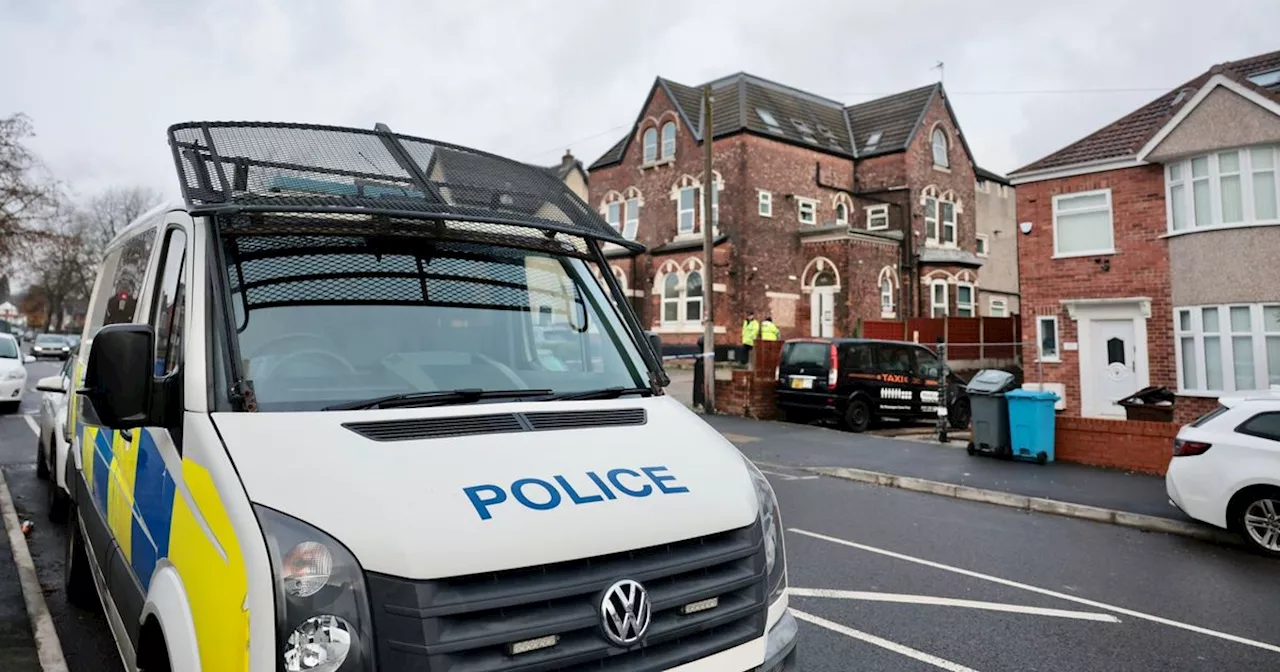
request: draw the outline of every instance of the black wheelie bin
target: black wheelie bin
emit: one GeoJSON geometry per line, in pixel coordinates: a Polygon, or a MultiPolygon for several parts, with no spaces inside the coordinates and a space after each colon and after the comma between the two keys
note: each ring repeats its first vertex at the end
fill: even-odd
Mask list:
{"type": "Polygon", "coordinates": [[[970,381],[966,388],[970,403],[972,422],[972,439],[966,448],[969,455],[980,454],[1005,457],[1011,455],[1011,447],[1008,406],[1004,393],[1016,388],[1015,375],[1002,370],[988,369],[979,371],[970,381]]]}

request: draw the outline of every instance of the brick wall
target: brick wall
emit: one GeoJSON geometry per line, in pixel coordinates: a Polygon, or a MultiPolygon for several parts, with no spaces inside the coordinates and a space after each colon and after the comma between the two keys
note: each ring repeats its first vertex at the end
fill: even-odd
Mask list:
{"type": "MultiPolygon", "coordinates": [[[[1035,341],[1037,316],[1058,316],[1061,363],[1042,363],[1044,380],[1066,385],[1066,415],[1077,416],[1081,413],[1078,352],[1061,349],[1061,342],[1079,342],[1076,325],[1060,302],[1065,299],[1134,297],[1144,296],[1152,299],[1152,313],[1147,322],[1150,384],[1175,388],[1174,344],[1167,244],[1160,236],[1166,232],[1162,166],[1153,165],[1018,185],[1016,193],[1018,222],[1033,222],[1032,233],[1022,236],[1018,246],[1022,325],[1026,340],[1035,341]],[[1055,195],[1111,188],[1115,255],[1054,259],[1052,200],[1055,195]],[[1109,270],[1104,272],[1101,261],[1109,261],[1109,270]]],[[[1029,381],[1036,368],[1034,349],[1025,360],[1029,381]]]]}
{"type": "Polygon", "coordinates": [[[1149,422],[1084,418],[1059,415],[1056,420],[1055,435],[1055,460],[1161,475],[1165,473],[1172,454],[1172,443],[1180,426],[1175,423],[1149,422]]]}
{"type": "Polygon", "coordinates": [[[780,361],[782,342],[759,342],[752,352],[753,369],[733,369],[731,380],[715,380],[717,413],[761,419],[772,419],[778,416],[777,410],[774,372],[780,361]]]}
{"type": "Polygon", "coordinates": [[[904,156],[906,182],[910,185],[913,228],[915,232],[915,249],[919,249],[925,242],[924,207],[920,202],[921,191],[928,185],[935,185],[940,193],[950,190],[955,194],[958,206],[957,219],[957,245],[960,249],[976,253],[976,226],[975,175],[974,168],[964,149],[958,127],[948,112],[946,104],[941,97],[935,97],[925,112],[923,121],[904,156]],[[931,134],[935,128],[942,128],[948,136],[948,167],[943,170],[933,165],[931,134]]]}

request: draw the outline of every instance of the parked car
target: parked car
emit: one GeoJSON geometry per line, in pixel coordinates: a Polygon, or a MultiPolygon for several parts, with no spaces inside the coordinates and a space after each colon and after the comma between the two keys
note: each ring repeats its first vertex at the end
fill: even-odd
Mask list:
{"type": "Polygon", "coordinates": [[[61,359],[68,358],[72,348],[70,343],[64,336],[46,333],[37,336],[31,348],[31,354],[37,358],[54,357],[61,359]]]}
{"type": "MultiPolygon", "coordinates": [[[[879,419],[936,420],[940,398],[938,377],[940,362],[933,352],[916,343],[860,339],[793,339],[784,343],[776,376],[777,402],[789,419],[807,420],[814,417],[832,417],[842,420],[849,429],[860,433],[879,419]]],[[[969,402],[962,380],[949,373],[943,397],[949,423],[954,428],[967,428],[970,418],[969,402]]]]}
{"type": "Polygon", "coordinates": [[[72,333],[68,334],[62,334],[63,338],[67,340],[73,350],[77,349],[79,346],[81,338],[80,334],[76,333],[72,333]]]}
{"type": "Polygon", "coordinates": [[[9,334],[0,334],[0,413],[13,413],[19,409],[25,386],[27,374],[24,360],[17,339],[9,334]]]}
{"type": "Polygon", "coordinates": [[[1173,454],[1166,476],[1167,492],[1172,503],[1192,518],[1236,532],[1253,548],[1267,555],[1280,558],[1280,386],[1272,386],[1270,393],[1220,398],[1218,407],[1180,430],[1174,443],[1173,454]]]}
{"type": "Polygon", "coordinates": [[[37,477],[49,481],[49,517],[56,522],[63,522],[67,516],[69,492],[65,476],[65,468],[70,438],[67,416],[68,402],[73,383],[73,368],[76,358],[68,357],[59,374],[40,379],[35,387],[42,395],[38,421],[39,427],[37,454],[37,477]]]}

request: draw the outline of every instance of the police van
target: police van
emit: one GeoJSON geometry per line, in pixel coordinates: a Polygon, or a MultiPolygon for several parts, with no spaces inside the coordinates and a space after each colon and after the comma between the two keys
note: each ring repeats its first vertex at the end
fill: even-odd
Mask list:
{"type": "Polygon", "coordinates": [[[578,670],[795,670],[797,622],[788,609],[785,548],[776,499],[765,477],[732,445],[662,390],[667,378],[601,251],[607,243],[638,250],[548,172],[493,155],[391,132],[288,124],[219,122],[176,124],[167,132],[185,203],[146,213],[112,242],[93,289],[71,411],[74,440],[66,476],[72,492],[65,593],[76,606],[103,608],[127,669],[195,671],[578,670]]]}
{"type": "Polygon", "coordinates": [[[915,343],[854,338],[822,339],[790,339],[784,343],[776,376],[777,404],[789,419],[802,421],[823,417],[837,418],[851,431],[862,432],[882,418],[917,421],[938,419],[940,407],[952,428],[962,429],[969,425],[970,405],[963,381],[948,372],[945,383],[939,381],[944,368],[933,351],[915,343]]]}

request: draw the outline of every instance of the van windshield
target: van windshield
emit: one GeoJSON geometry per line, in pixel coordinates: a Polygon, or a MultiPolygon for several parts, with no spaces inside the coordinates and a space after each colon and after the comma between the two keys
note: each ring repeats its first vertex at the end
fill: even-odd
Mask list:
{"type": "Polygon", "coordinates": [[[241,374],[252,381],[259,411],[312,410],[391,395],[457,390],[547,390],[555,394],[646,386],[647,370],[619,316],[583,260],[541,252],[491,245],[355,236],[239,236],[227,239],[226,250],[233,322],[243,364],[241,374]]]}

